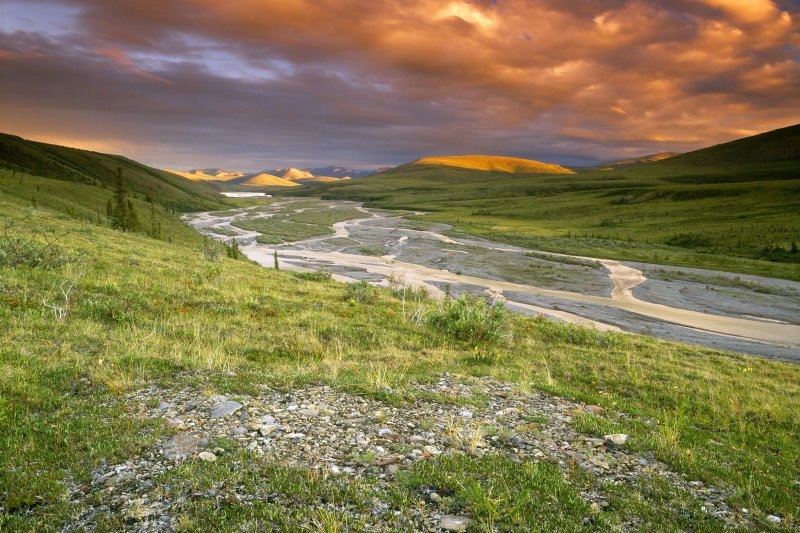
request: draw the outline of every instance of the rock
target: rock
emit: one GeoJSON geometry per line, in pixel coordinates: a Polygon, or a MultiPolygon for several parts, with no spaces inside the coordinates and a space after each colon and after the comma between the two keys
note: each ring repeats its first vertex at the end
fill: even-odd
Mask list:
{"type": "Polygon", "coordinates": [[[248,430],[246,427],[241,426],[235,426],[230,429],[231,434],[235,436],[247,434],[248,430]]]}
{"type": "Polygon", "coordinates": [[[378,430],[378,435],[382,437],[389,436],[387,435],[391,435],[394,433],[391,429],[387,428],[382,428],[378,430]]]}
{"type": "Polygon", "coordinates": [[[183,420],[177,418],[167,419],[167,427],[168,427],[172,429],[183,429],[185,426],[183,420]]]}
{"type": "Polygon", "coordinates": [[[454,515],[445,515],[440,518],[438,526],[445,531],[466,532],[472,522],[472,519],[466,516],[454,515]]]}
{"type": "Polygon", "coordinates": [[[780,517],[773,515],[768,515],[766,518],[767,521],[773,524],[779,524],[783,521],[780,517]]]}
{"type": "Polygon", "coordinates": [[[591,404],[585,406],[584,409],[588,413],[596,415],[600,415],[604,410],[601,406],[591,404]]]}
{"type": "Polygon", "coordinates": [[[268,436],[272,433],[277,429],[278,429],[278,426],[274,424],[264,424],[260,426],[258,430],[262,436],[268,436]]]}
{"type": "Polygon", "coordinates": [[[162,447],[162,452],[165,457],[171,461],[180,462],[187,459],[192,456],[200,449],[204,448],[207,444],[207,440],[199,437],[197,435],[185,433],[179,433],[165,443],[162,447]]]}
{"type": "Polygon", "coordinates": [[[243,404],[235,401],[223,401],[213,406],[211,413],[211,418],[221,418],[229,416],[235,413],[243,407],[243,404]]]}
{"type": "Polygon", "coordinates": [[[304,409],[300,409],[297,411],[300,415],[308,417],[317,417],[320,413],[319,409],[314,409],[306,408],[304,409]]]}
{"type": "Polygon", "coordinates": [[[306,435],[304,433],[296,432],[292,432],[294,433],[289,433],[284,436],[285,439],[288,440],[295,442],[299,442],[305,439],[306,435]]]}
{"type": "Polygon", "coordinates": [[[610,434],[603,437],[606,442],[606,444],[610,444],[616,446],[620,446],[624,445],[627,441],[629,435],[623,434],[610,434]]]}
{"type": "Polygon", "coordinates": [[[463,410],[459,412],[459,416],[464,418],[471,419],[473,418],[473,412],[468,410],[463,410]]]}
{"type": "Polygon", "coordinates": [[[214,462],[217,460],[217,456],[213,453],[209,452],[201,452],[198,456],[200,459],[206,462],[214,462]]]}
{"type": "Polygon", "coordinates": [[[131,480],[136,479],[136,475],[132,473],[122,473],[117,475],[114,475],[105,480],[104,485],[106,487],[113,487],[123,482],[131,480]]]}
{"type": "Polygon", "coordinates": [[[429,495],[429,499],[433,502],[440,502],[442,498],[441,497],[438,493],[434,492],[431,492],[429,495]]]}
{"type": "Polygon", "coordinates": [[[436,448],[437,447],[431,446],[424,446],[422,450],[423,454],[433,455],[437,455],[441,454],[441,451],[436,448]]]}

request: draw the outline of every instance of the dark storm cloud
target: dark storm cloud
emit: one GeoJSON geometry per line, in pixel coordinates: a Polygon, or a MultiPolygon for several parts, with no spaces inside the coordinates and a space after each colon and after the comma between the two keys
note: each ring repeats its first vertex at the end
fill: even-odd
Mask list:
{"type": "Polygon", "coordinates": [[[339,163],[365,165],[400,163],[426,154],[492,153],[566,162],[582,162],[668,150],[687,150],[799,121],[798,6],[764,0],[659,0],[525,1],[315,0],[217,2],[210,0],[76,0],[11,2],[19,11],[34,6],[73,13],[72,27],[55,34],[43,20],[40,28],[4,27],[0,49],[3,126],[18,134],[96,149],[112,149],[160,166],[223,166],[255,170],[274,165],[339,163]]]}

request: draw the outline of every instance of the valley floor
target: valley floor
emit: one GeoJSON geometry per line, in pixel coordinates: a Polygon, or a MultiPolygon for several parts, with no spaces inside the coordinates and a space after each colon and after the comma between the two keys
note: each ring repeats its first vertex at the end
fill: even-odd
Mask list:
{"type": "Polygon", "coordinates": [[[457,296],[464,293],[483,294],[506,302],[510,309],[530,314],[541,314],[568,322],[590,325],[602,330],[620,330],[747,354],[800,362],[800,282],[705,270],[585,258],[535,251],[448,232],[449,226],[409,220],[396,213],[367,209],[354,202],[288,199],[267,205],[227,211],[186,215],[185,221],[209,236],[224,240],[235,239],[246,255],[266,267],[273,267],[276,252],[282,267],[301,270],[320,270],[332,273],[340,280],[366,280],[378,284],[399,283],[425,287],[432,294],[457,296]],[[253,221],[280,221],[277,231],[286,233],[286,225],[308,225],[292,218],[325,212],[349,212],[349,219],[333,223],[333,233],[262,245],[265,232],[239,228],[253,221]]]}

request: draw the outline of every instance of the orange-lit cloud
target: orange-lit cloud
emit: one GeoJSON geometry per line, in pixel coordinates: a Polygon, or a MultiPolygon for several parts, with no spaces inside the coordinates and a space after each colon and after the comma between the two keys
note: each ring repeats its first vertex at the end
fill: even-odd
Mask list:
{"type": "Polygon", "coordinates": [[[8,27],[0,36],[0,58],[3,124],[17,134],[68,138],[70,131],[101,131],[134,147],[132,156],[171,167],[209,165],[257,170],[270,164],[339,163],[371,165],[398,163],[430,153],[494,153],[569,163],[696,148],[800,121],[800,9],[796,3],[767,0],[660,0],[473,0],[426,1],[420,0],[239,0],[232,2],[189,0],[121,2],[104,0],[9,0],[19,9],[56,5],[76,13],[72,29],[54,34],[8,27]],[[55,123],[47,119],[55,110],[61,118],[55,123]]]}

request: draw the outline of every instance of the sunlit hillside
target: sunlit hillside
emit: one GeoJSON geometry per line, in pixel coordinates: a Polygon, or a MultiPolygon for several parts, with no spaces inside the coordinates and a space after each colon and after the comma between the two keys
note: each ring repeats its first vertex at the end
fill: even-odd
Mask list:
{"type": "Polygon", "coordinates": [[[409,166],[434,165],[439,165],[469,169],[489,171],[516,173],[574,174],[574,171],[555,164],[548,164],[533,160],[510,157],[483,155],[463,155],[459,156],[445,156],[425,157],[412,162],[409,166]]]}
{"type": "Polygon", "coordinates": [[[239,182],[243,185],[254,186],[286,187],[295,187],[300,185],[291,180],[266,173],[261,173],[250,177],[248,177],[245,181],[239,182]]]}

